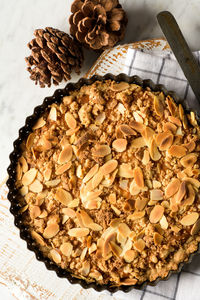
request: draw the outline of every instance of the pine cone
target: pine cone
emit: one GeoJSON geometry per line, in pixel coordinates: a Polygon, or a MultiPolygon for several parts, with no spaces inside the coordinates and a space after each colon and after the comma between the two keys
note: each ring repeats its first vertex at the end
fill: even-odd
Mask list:
{"type": "Polygon", "coordinates": [[[125,12],[120,5],[118,0],[76,0],[72,3],[71,10],[72,14],[69,19],[70,27],[70,33],[81,43],[85,46],[97,50],[103,50],[112,47],[124,37],[127,22],[127,18],[125,12]]]}
{"type": "Polygon", "coordinates": [[[25,58],[28,66],[27,70],[29,71],[31,75],[30,78],[35,81],[36,85],[39,81],[40,86],[43,87],[47,86],[50,87],[52,80],[55,85],[58,85],[63,79],[67,81],[72,77],[70,75],[73,69],[79,74],[80,70],[83,60],[83,54],[82,50],[77,42],[72,39],[69,35],[59,30],[50,27],[46,27],[45,30],[41,29],[37,29],[34,33],[35,37],[28,45],[31,50],[31,55],[25,58]]]}

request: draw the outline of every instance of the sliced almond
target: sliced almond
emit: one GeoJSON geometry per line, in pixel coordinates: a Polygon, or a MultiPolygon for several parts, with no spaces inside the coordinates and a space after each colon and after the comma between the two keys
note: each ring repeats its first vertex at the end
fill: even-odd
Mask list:
{"type": "Polygon", "coordinates": [[[71,168],[72,164],[70,161],[66,163],[67,164],[62,165],[57,168],[55,173],[56,175],[60,175],[67,171],[67,170],[71,168]]]}
{"type": "Polygon", "coordinates": [[[156,189],[161,187],[162,185],[160,181],[154,180],[152,181],[153,185],[153,188],[156,189]]]}
{"type": "Polygon", "coordinates": [[[141,133],[145,141],[147,146],[150,147],[151,145],[152,139],[153,141],[153,135],[154,137],[155,133],[153,129],[147,126],[148,127],[145,127],[144,131],[141,133]]]}
{"type": "Polygon", "coordinates": [[[36,123],[33,127],[33,130],[35,130],[43,127],[46,123],[46,121],[42,118],[44,117],[42,117],[38,119],[36,123]]]}
{"type": "Polygon", "coordinates": [[[141,190],[138,186],[137,184],[136,186],[135,180],[133,180],[130,185],[130,190],[129,188],[130,194],[134,196],[139,194],[141,190]]]}
{"type": "Polygon", "coordinates": [[[141,115],[139,114],[140,112],[139,113],[136,111],[133,112],[133,117],[135,118],[136,122],[143,123],[144,121],[141,115]]]}
{"type": "Polygon", "coordinates": [[[30,210],[30,215],[31,219],[34,219],[38,217],[39,215],[40,217],[41,212],[40,207],[35,205],[33,206],[31,206],[29,210],[30,210]]]}
{"type": "Polygon", "coordinates": [[[93,177],[92,180],[92,186],[94,190],[99,184],[100,184],[103,179],[103,175],[100,169],[93,177]]]}
{"type": "Polygon", "coordinates": [[[29,135],[26,142],[26,147],[29,151],[30,150],[34,143],[35,135],[35,133],[33,133],[29,134],[29,135]]]}
{"type": "Polygon", "coordinates": [[[85,261],[83,262],[83,266],[81,272],[81,273],[83,276],[87,276],[89,274],[90,270],[90,262],[89,261],[85,261]]]}
{"type": "Polygon", "coordinates": [[[182,126],[182,124],[180,120],[180,119],[177,118],[173,116],[169,116],[168,118],[170,122],[178,126],[182,126]]]}
{"type": "Polygon", "coordinates": [[[110,241],[110,244],[109,242],[111,250],[115,256],[116,255],[118,258],[122,252],[122,250],[114,241],[110,241]]]}
{"type": "Polygon", "coordinates": [[[112,82],[111,87],[110,85],[110,89],[116,92],[120,92],[124,90],[129,88],[129,84],[126,82],[122,82],[116,83],[118,82],[112,82]]]}
{"type": "Polygon", "coordinates": [[[181,158],[180,162],[183,167],[188,168],[186,167],[191,167],[196,163],[197,159],[197,154],[195,153],[191,153],[189,154],[188,154],[185,156],[181,158]]]}
{"type": "Polygon", "coordinates": [[[68,207],[70,208],[74,208],[79,206],[80,200],[77,198],[69,202],[68,207]]]}
{"type": "Polygon", "coordinates": [[[98,171],[99,169],[99,165],[97,164],[93,166],[86,175],[83,179],[84,184],[85,183],[89,181],[98,171]]]}
{"type": "Polygon", "coordinates": [[[84,227],[89,227],[90,224],[94,222],[93,221],[91,217],[85,212],[87,211],[81,210],[80,213],[82,221],[84,227]]]}
{"type": "Polygon", "coordinates": [[[83,237],[88,235],[89,233],[89,229],[87,228],[73,228],[68,231],[68,235],[74,237],[83,237]]]}
{"type": "Polygon", "coordinates": [[[23,173],[26,173],[28,170],[28,165],[26,160],[22,155],[19,160],[19,161],[21,164],[23,173]]]}
{"type": "Polygon", "coordinates": [[[48,187],[55,187],[59,184],[61,180],[59,179],[60,178],[56,179],[45,182],[45,185],[48,187]]]}
{"type": "Polygon", "coordinates": [[[112,210],[114,211],[117,216],[118,216],[122,213],[121,212],[116,206],[112,205],[111,206],[112,210]]]}
{"type": "Polygon", "coordinates": [[[159,117],[162,117],[164,112],[164,108],[162,103],[160,99],[156,96],[154,96],[154,109],[156,113],[159,117]]]}
{"type": "Polygon", "coordinates": [[[28,192],[28,186],[23,186],[19,191],[21,195],[21,196],[25,196],[28,192]]]}
{"type": "Polygon", "coordinates": [[[168,223],[166,218],[164,214],[160,220],[160,224],[162,229],[166,230],[168,227],[168,223]]]}
{"type": "Polygon", "coordinates": [[[103,229],[102,226],[98,225],[100,224],[94,223],[90,223],[88,226],[91,230],[96,231],[101,231],[103,229]]]}
{"type": "Polygon", "coordinates": [[[107,175],[111,173],[117,168],[118,162],[117,160],[110,160],[108,161],[100,168],[101,174],[105,176],[106,175],[107,175]]]}
{"type": "Polygon", "coordinates": [[[175,134],[177,130],[177,126],[169,122],[167,122],[163,124],[163,130],[166,131],[170,131],[175,134]]]}
{"type": "Polygon", "coordinates": [[[136,211],[132,214],[128,215],[127,219],[130,220],[134,221],[139,219],[143,217],[144,217],[145,213],[145,210],[141,211],[136,211]]]}
{"type": "Polygon", "coordinates": [[[133,245],[136,250],[140,252],[142,252],[143,251],[145,247],[145,243],[144,240],[140,239],[139,239],[133,243],[135,244],[133,245]]]}
{"type": "Polygon", "coordinates": [[[198,189],[200,188],[200,181],[194,178],[186,177],[185,176],[184,181],[185,181],[191,184],[198,189]]]}
{"type": "Polygon", "coordinates": [[[177,194],[175,195],[176,203],[179,203],[177,204],[181,203],[181,202],[184,197],[186,193],[186,182],[184,181],[182,182],[181,183],[178,190],[177,194]]]}
{"type": "Polygon", "coordinates": [[[164,207],[160,205],[155,205],[150,214],[150,217],[149,218],[151,223],[156,223],[162,218],[164,211],[164,207]]]}
{"type": "Polygon", "coordinates": [[[55,195],[55,199],[64,205],[66,205],[67,206],[73,199],[71,194],[67,191],[61,188],[58,188],[56,191],[55,195]]]}
{"type": "Polygon", "coordinates": [[[61,263],[61,256],[57,250],[53,249],[50,251],[50,254],[54,262],[58,264],[61,263]]]}
{"type": "Polygon", "coordinates": [[[103,247],[102,251],[103,257],[106,257],[109,253],[111,251],[110,242],[115,240],[116,236],[116,232],[111,231],[108,235],[107,233],[105,240],[103,244],[103,247]]]}
{"type": "Polygon", "coordinates": [[[76,119],[74,117],[70,112],[67,112],[65,115],[65,120],[67,124],[67,126],[71,129],[75,129],[77,125],[76,119]]]}
{"type": "Polygon", "coordinates": [[[132,135],[136,135],[136,132],[129,126],[125,124],[123,124],[118,127],[121,132],[126,136],[132,135]]]}
{"type": "Polygon", "coordinates": [[[29,186],[29,190],[35,193],[39,193],[42,192],[43,188],[43,186],[39,180],[35,179],[29,186]]]}
{"type": "Polygon", "coordinates": [[[73,248],[72,244],[70,242],[66,242],[64,243],[60,246],[60,250],[62,253],[64,255],[68,257],[71,256],[73,248]]]}
{"type": "Polygon", "coordinates": [[[180,223],[184,226],[188,226],[192,225],[196,222],[199,217],[199,214],[197,212],[194,212],[190,213],[183,217],[180,221],[180,223]]]}
{"type": "Polygon", "coordinates": [[[152,139],[150,143],[149,151],[151,159],[154,161],[158,161],[161,157],[161,155],[157,147],[156,143],[154,139],[152,139]]]}
{"type": "Polygon", "coordinates": [[[178,190],[180,186],[180,180],[176,178],[173,178],[172,180],[167,186],[165,190],[165,194],[167,198],[169,198],[175,194],[178,190]]]}
{"type": "Polygon", "coordinates": [[[147,145],[146,144],[146,143],[143,137],[139,137],[134,139],[133,139],[131,143],[131,148],[141,148],[147,145]]]}
{"type": "Polygon", "coordinates": [[[163,199],[163,194],[162,190],[158,189],[154,189],[150,191],[150,199],[153,200],[158,200],[156,201],[161,200],[163,199]]]}
{"type": "Polygon", "coordinates": [[[48,225],[45,229],[43,234],[44,238],[49,239],[53,238],[59,231],[59,225],[55,223],[52,223],[48,225]]]}
{"type": "Polygon", "coordinates": [[[63,149],[59,155],[58,159],[58,163],[61,164],[67,163],[67,162],[71,160],[72,156],[72,146],[70,145],[66,145],[64,149],[63,149]]]}
{"type": "Polygon", "coordinates": [[[133,120],[129,123],[130,127],[131,127],[138,132],[141,133],[143,132],[146,126],[143,124],[133,120]]]}
{"type": "Polygon", "coordinates": [[[90,246],[88,253],[89,251],[89,255],[90,254],[97,250],[97,245],[94,243],[92,243],[91,248],[90,246]]]}
{"type": "Polygon", "coordinates": [[[147,204],[148,199],[143,198],[139,199],[141,198],[137,198],[135,202],[135,209],[141,211],[144,209],[147,204]]]}
{"type": "Polygon", "coordinates": [[[116,202],[116,194],[114,193],[112,193],[108,196],[108,200],[111,204],[115,204],[116,202]]]}
{"type": "Polygon", "coordinates": [[[125,238],[127,238],[131,232],[131,231],[127,224],[123,223],[121,223],[120,225],[119,223],[118,229],[119,233],[125,238]]]}
{"type": "Polygon", "coordinates": [[[127,250],[124,255],[124,258],[127,263],[131,263],[137,256],[137,252],[134,250],[127,250]]]}
{"type": "Polygon", "coordinates": [[[39,216],[40,219],[45,218],[49,215],[48,214],[46,210],[43,210],[41,214],[39,216]]]}
{"type": "Polygon", "coordinates": [[[32,168],[24,174],[22,178],[22,184],[25,185],[30,185],[34,180],[37,174],[37,170],[34,168],[32,168]]]}
{"type": "Polygon", "coordinates": [[[49,120],[53,121],[57,121],[57,111],[55,107],[51,107],[48,117],[49,120]]]}
{"type": "Polygon", "coordinates": [[[126,150],[127,144],[127,140],[125,139],[117,139],[113,141],[112,146],[117,152],[122,152],[126,150]]]}
{"type": "Polygon", "coordinates": [[[143,173],[140,167],[136,167],[135,169],[134,167],[133,174],[134,178],[136,183],[138,187],[142,189],[144,186],[144,180],[143,173]]]}
{"type": "Polygon", "coordinates": [[[45,246],[46,244],[44,240],[40,234],[35,231],[31,231],[31,235],[33,238],[34,239],[42,246],[45,246]]]}
{"type": "Polygon", "coordinates": [[[199,218],[193,226],[191,230],[191,234],[194,235],[198,233],[200,229],[200,220],[199,218]]]}
{"type": "Polygon", "coordinates": [[[173,136],[170,131],[166,131],[162,133],[159,133],[156,137],[156,143],[158,146],[159,147],[160,151],[164,151],[170,148],[173,142],[174,137],[173,136]]]}
{"type": "Polygon", "coordinates": [[[22,174],[22,169],[19,163],[18,162],[16,169],[17,176],[16,177],[17,180],[21,180],[22,174]]]}
{"type": "Polygon", "coordinates": [[[130,278],[127,278],[121,282],[123,286],[124,285],[128,286],[131,285],[137,285],[135,284],[139,281],[138,280],[133,278],[134,279],[130,278]]]}
{"type": "Polygon", "coordinates": [[[142,157],[142,162],[145,166],[146,165],[149,163],[150,159],[149,151],[148,150],[144,150],[143,159],[142,157]]]}
{"type": "Polygon", "coordinates": [[[188,143],[182,145],[187,148],[189,152],[190,152],[194,151],[196,147],[196,143],[193,141],[191,141],[188,143]]]}
{"type": "Polygon", "coordinates": [[[182,201],[182,204],[183,206],[192,205],[195,199],[195,192],[191,184],[188,184],[187,187],[188,193],[187,197],[188,196],[185,200],[182,201]]]}
{"type": "Polygon", "coordinates": [[[74,210],[70,208],[63,208],[62,210],[62,214],[63,213],[68,216],[68,217],[73,218],[77,215],[76,214],[75,210],[74,210]]]}
{"type": "Polygon", "coordinates": [[[96,117],[95,122],[95,123],[99,125],[103,123],[106,117],[105,112],[102,112],[96,117]]]}
{"type": "Polygon", "coordinates": [[[156,232],[153,234],[154,244],[156,245],[160,245],[162,243],[163,237],[163,236],[156,232]]]}
{"type": "Polygon", "coordinates": [[[185,147],[177,145],[172,145],[168,150],[168,154],[175,157],[180,158],[186,155],[187,149],[185,147]]]}
{"type": "Polygon", "coordinates": [[[119,168],[118,174],[120,177],[129,178],[133,178],[134,176],[134,170],[132,168],[131,164],[125,163],[124,163],[120,165],[119,168]]]}
{"type": "Polygon", "coordinates": [[[97,157],[102,157],[106,156],[111,153],[111,150],[109,146],[107,145],[98,145],[92,152],[93,155],[97,157]]]}

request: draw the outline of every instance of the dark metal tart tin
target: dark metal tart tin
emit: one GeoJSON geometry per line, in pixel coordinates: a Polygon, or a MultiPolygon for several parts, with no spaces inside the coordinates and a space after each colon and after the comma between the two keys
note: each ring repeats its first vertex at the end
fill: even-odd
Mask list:
{"type": "Polygon", "coordinates": [[[135,83],[145,88],[148,87],[155,91],[162,91],[166,96],[169,95],[174,99],[176,103],[181,103],[187,113],[188,107],[186,101],[182,100],[173,92],[168,92],[166,88],[162,85],[156,85],[150,80],[143,80],[137,76],[128,76],[122,73],[116,76],[111,74],[107,74],[103,76],[94,75],[90,79],[82,78],[76,83],[68,83],[64,89],[57,89],[51,97],[46,97],[41,105],[35,107],[33,114],[26,118],[25,124],[19,131],[19,137],[13,142],[14,149],[10,155],[10,164],[7,170],[9,177],[6,184],[9,190],[8,195],[8,199],[11,205],[10,210],[14,217],[14,223],[17,228],[19,228],[21,238],[26,241],[28,249],[34,252],[37,260],[44,262],[48,270],[54,270],[58,277],[65,278],[72,284],[80,284],[84,289],[93,288],[97,291],[107,290],[113,293],[119,290],[126,292],[128,292],[134,288],[141,289],[148,285],[154,286],[161,280],[166,280],[174,273],[179,273],[185,264],[191,262],[192,258],[195,254],[200,253],[200,243],[198,249],[198,250],[191,254],[187,262],[180,263],[178,269],[175,271],[169,271],[168,276],[163,279],[159,277],[154,282],[146,281],[140,285],[125,286],[125,285],[118,286],[106,285],[101,285],[93,282],[88,284],[85,280],[74,277],[69,271],[61,268],[48,258],[43,256],[43,253],[38,249],[37,245],[24,225],[20,212],[20,206],[17,200],[18,196],[18,192],[15,186],[16,171],[16,167],[18,159],[21,155],[21,148],[20,146],[23,140],[27,139],[28,135],[32,132],[32,128],[37,119],[39,118],[52,103],[60,103],[63,97],[64,96],[69,95],[69,92],[80,88],[84,85],[90,85],[96,81],[102,81],[110,79],[117,82],[124,81],[128,83],[135,83]]]}

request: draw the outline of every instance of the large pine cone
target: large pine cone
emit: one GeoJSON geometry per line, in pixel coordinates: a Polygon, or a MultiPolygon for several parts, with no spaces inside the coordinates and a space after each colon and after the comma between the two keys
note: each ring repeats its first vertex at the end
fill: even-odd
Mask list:
{"type": "Polygon", "coordinates": [[[79,44],[75,41],[67,34],[61,31],[54,29],[50,27],[46,27],[45,30],[41,29],[37,29],[34,33],[35,37],[28,45],[31,50],[31,55],[25,58],[28,66],[27,70],[31,73],[30,78],[35,81],[36,84],[39,83],[41,87],[50,86],[52,81],[57,86],[63,79],[67,81],[72,77],[70,75],[73,69],[78,75],[83,61],[83,53],[81,48],[79,44]]]}
{"type": "Polygon", "coordinates": [[[103,50],[112,47],[124,37],[127,21],[127,17],[118,0],[75,0],[71,6],[71,10],[72,14],[69,19],[70,25],[71,25],[70,30],[71,35],[75,37],[79,42],[92,49],[97,50],[103,50]]]}

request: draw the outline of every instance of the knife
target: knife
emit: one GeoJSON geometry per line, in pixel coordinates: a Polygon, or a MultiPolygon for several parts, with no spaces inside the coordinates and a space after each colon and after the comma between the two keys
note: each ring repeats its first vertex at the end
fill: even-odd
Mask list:
{"type": "Polygon", "coordinates": [[[200,117],[200,67],[197,62],[192,53],[182,33],[174,17],[170,12],[166,11],[162,11],[157,15],[157,19],[160,26],[173,52],[181,68],[191,87],[196,97],[195,103],[188,103],[191,109],[197,112],[200,117]]]}

